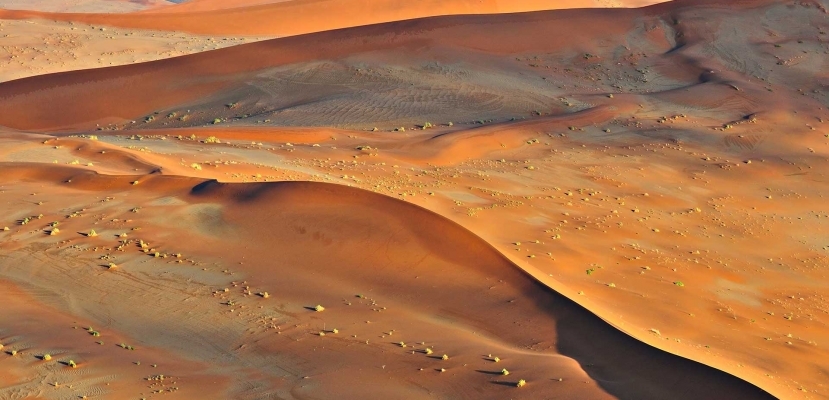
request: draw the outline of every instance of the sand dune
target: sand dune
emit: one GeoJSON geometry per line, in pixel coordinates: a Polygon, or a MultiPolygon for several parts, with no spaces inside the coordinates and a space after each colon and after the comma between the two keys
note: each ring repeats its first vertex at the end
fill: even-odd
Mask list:
{"type": "MultiPolygon", "coordinates": [[[[166,30],[287,33],[295,36],[248,44],[228,40],[228,48],[144,63],[36,76],[0,83],[0,303],[0,398],[299,398],[739,398],[828,398],[825,251],[829,105],[824,64],[829,19],[825,2],[679,1],[636,9],[579,9],[491,15],[543,3],[445,2],[432,6],[344,0],[224,3],[202,0],[117,16],[1,11],[10,33],[33,32],[114,24],[89,39],[97,45],[113,30],[113,47],[132,45],[120,38],[145,25],[141,55],[188,37],[175,32],[151,41],[166,30]],[[442,13],[476,13],[405,20],[442,13]]],[[[3,61],[30,75],[49,62],[33,52],[3,61]]],[[[92,51],[65,68],[101,65],[92,51]]]]}
{"type": "MultiPolygon", "coordinates": [[[[534,395],[571,393],[589,397],[604,397],[603,391],[626,398],[761,398],[767,395],[752,386],[714,369],[655,350],[617,331],[582,308],[532,280],[481,239],[448,220],[410,204],[368,192],[331,184],[285,183],[250,185],[219,184],[212,180],[197,184],[188,194],[187,179],[155,177],[134,188],[124,200],[145,209],[127,223],[143,227],[139,234],[186,229],[204,239],[191,243],[156,243],[153,247],[215,257],[243,276],[246,284],[273,294],[273,299],[239,298],[239,307],[249,304],[243,320],[259,320],[255,315],[273,313],[272,304],[279,304],[279,326],[287,322],[301,328],[283,332],[297,338],[313,336],[322,323],[339,329],[333,338],[304,339],[284,351],[309,359],[308,346],[318,347],[322,353],[337,354],[341,361],[369,370],[353,374],[341,370],[329,377],[331,365],[315,365],[312,370],[278,360],[288,354],[274,355],[275,365],[250,383],[267,382],[279,368],[289,368],[289,382],[311,374],[317,388],[300,390],[308,395],[338,392],[346,398],[383,393],[370,388],[342,388],[349,379],[383,379],[384,370],[399,371],[399,385],[433,386],[448,394],[500,397],[514,389],[512,375],[495,381],[507,384],[468,390],[491,379],[491,373],[507,367],[534,383],[534,395]],[[163,222],[145,202],[165,195],[179,200],[165,211],[177,217],[163,222]],[[184,225],[197,213],[209,211],[217,217],[188,227],[184,225]],[[447,363],[420,353],[427,347],[452,355],[447,363]],[[447,368],[446,383],[434,381],[435,368],[447,368]],[[327,306],[321,315],[305,309],[318,302],[327,306]],[[496,351],[504,361],[496,364],[485,355],[496,351]],[[572,380],[580,375],[583,367],[588,385],[572,380]],[[368,361],[376,356],[386,367],[382,369],[368,361]],[[551,370],[568,382],[546,376],[551,370]],[[223,244],[220,252],[211,249],[218,240],[223,244]],[[535,355],[526,354],[521,348],[536,348],[535,355]],[[398,343],[410,342],[413,353],[398,343]],[[353,296],[362,292],[369,300],[353,296]],[[393,331],[382,339],[375,335],[393,331]],[[254,304],[268,305],[258,310],[254,304]]],[[[47,169],[23,165],[3,167],[3,180],[55,185],[69,182],[70,193],[81,190],[113,195],[131,186],[132,177],[101,176],[68,168],[47,169]]],[[[60,283],[77,288],[92,284],[79,281],[95,274],[94,289],[118,305],[129,301],[130,291],[118,291],[124,273],[145,264],[136,249],[118,258],[119,272],[101,273],[89,266],[60,280],[42,279],[33,284],[42,292],[58,291],[60,283]]],[[[162,346],[164,341],[214,319],[223,320],[219,306],[204,316],[175,324],[158,315],[154,323],[165,328],[164,337],[141,328],[141,343],[162,346]]],[[[245,352],[264,354],[281,341],[270,335],[245,346],[245,352]]],[[[77,308],[94,314],[92,307],[112,309],[80,295],[74,299],[77,308]]],[[[203,272],[191,267],[178,267],[176,272],[196,281],[203,272]]],[[[47,274],[53,267],[35,262],[28,273],[47,274]]],[[[19,280],[26,279],[21,270],[10,268],[5,276],[19,280]]],[[[213,352],[231,348],[233,343],[219,339],[213,352]]],[[[117,241],[105,237],[110,230],[101,226],[102,244],[117,241]]],[[[191,305],[213,302],[209,296],[191,300],[191,305]]],[[[105,205],[95,213],[117,211],[105,205]]],[[[83,215],[69,225],[82,226],[83,215]]],[[[161,298],[155,307],[171,307],[161,298]]],[[[231,391],[244,388],[241,379],[231,391]]],[[[156,262],[153,269],[169,269],[156,262]]],[[[126,326],[124,322],[115,322],[113,328],[126,326]]],[[[52,207],[68,205],[58,200],[52,207]]],[[[26,183],[13,190],[25,190],[26,183]]]]}
{"type": "MultiPolygon", "coordinates": [[[[236,7],[238,3],[196,2],[161,8],[157,12],[133,13],[128,15],[112,14],[92,14],[48,13],[32,11],[0,11],[0,19],[27,19],[37,18],[139,29],[181,31],[204,35],[268,35],[285,36],[386,22],[443,15],[468,14],[485,14],[587,7],[605,7],[612,4],[603,1],[581,0],[556,1],[554,5],[545,0],[531,0],[509,1],[489,0],[483,1],[469,0],[401,2],[389,0],[294,0],[236,7]]],[[[634,1],[631,5],[653,4],[660,1],[634,1]]],[[[238,4],[258,4],[258,1],[238,4]]]]}
{"type": "MultiPolygon", "coordinates": [[[[561,114],[608,102],[606,94],[680,93],[696,84],[735,83],[755,90],[756,96],[775,97],[760,87],[763,81],[707,73],[710,69],[730,66],[728,51],[743,51],[757,76],[770,75],[761,68],[772,68],[777,62],[765,56],[763,45],[737,50],[753,33],[711,41],[706,35],[710,27],[703,21],[691,19],[675,27],[666,22],[701,8],[678,7],[671,14],[659,13],[660,8],[598,11],[578,10],[492,16],[447,17],[394,23],[266,41],[218,51],[107,70],[81,72],[16,81],[0,85],[0,96],[12,113],[0,117],[0,124],[19,129],[89,129],[91,122],[120,129],[136,127],[195,126],[227,121],[245,124],[318,125],[363,128],[391,128],[415,124],[506,120],[544,113],[561,114]],[[591,26],[576,39],[566,33],[578,26],[591,26]],[[700,56],[711,52],[722,56],[700,66],[700,56]],[[590,68],[582,73],[560,66],[563,62],[590,68]],[[84,103],[65,101],[80,96],[90,99],[84,103]],[[63,113],[43,104],[62,104],[63,113]],[[629,32],[634,37],[620,41],[621,32],[629,32]],[[538,37],[561,39],[533,41],[538,37]],[[613,43],[599,48],[595,43],[613,43]]],[[[730,26],[748,25],[762,10],[725,14],[730,26]]],[[[796,79],[788,70],[772,73],[788,82],[796,79]]],[[[744,106],[734,118],[756,111],[744,106]]],[[[771,6],[775,13],[785,12],[783,6],[771,6]]],[[[722,9],[703,9],[721,15],[722,9]]]]}

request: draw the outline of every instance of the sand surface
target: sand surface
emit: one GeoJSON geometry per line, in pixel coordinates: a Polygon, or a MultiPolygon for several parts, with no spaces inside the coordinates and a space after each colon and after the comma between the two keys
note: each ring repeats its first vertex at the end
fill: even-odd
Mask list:
{"type": "Polygon", "coordinates": [[[126,13],[165,7],[176,3],[165,0],[0,0],[0,9],[21,10],[30,10],[63,13],[126,13]]]}
{"type": "Polygon", "coordinates": [[[402,2],[395,0],[307,0],[273,1],[247,0],[240,2],[222,2],[210,0],[188,2],[145,12],[124,14],[102,13],[60,13],[41,11],[36,9],[20,10],[0,10],[0,19],[43,19],[82,22],[93,25],[102,25],[138,29],[155,29],[186,32],[204,35],[234,35],[285,36],[379,23],[443,15],[470,14],[491,14],[591,7],[628,6],[641,6],[662,2],[658,0],[555,0],[517,0],[513,1],[493,0],[425,0],[414,2],[402,2]]]}
{"type": "Polygon", "coordinates": [[[19,52],[30,47],[21,32],[71,34],[76,26],[85,36],[73,62],[71,48],[44,42],[38,54],[8,61],[0,91],[0,313],[0,398],[305,398],[829,399],[829,282],[828,278],[829,88],[829,3],[817,1],[678,1],[641,8],[548,10],[502,15],[497,3],[443,2],[457,14],[402,21],[397,20],[445,13],[413,6],[393,16],[379,0],[364,14],[378,24],[365,26],[337,7],[334,19],[302,13],[335,1],[241,2],[233,10],[211,0],[196,1],[119,15],[102,32],[94,14],[4,13],[0,35],[18,33],[19,52]],[[298,7],[286,25],[259,25],[257,14],[298,7]],[[135,53],[103,59],[121,66],[98,65],[101,53],[129,48],[135,53]],[[211,26],[218,15],[237,16],[250,24],[211,26]],[[233,36],[254,33],[292,37],[233,36]]]}

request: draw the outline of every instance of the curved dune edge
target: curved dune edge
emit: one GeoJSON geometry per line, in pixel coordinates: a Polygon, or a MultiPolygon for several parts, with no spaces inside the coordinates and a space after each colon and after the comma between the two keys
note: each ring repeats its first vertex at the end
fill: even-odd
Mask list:
{"type": "MultiPolygon", "coordinates": [[[[361,0],[317,0],[295,1],[246,5],[236,8],[213,8],[209,5],[203,9],[187,3],[142,12],[123,14],[107,14],[57,13],[0,9],[0,19],[30,19],[34,18],[87,23],[128,28],[180,31],[203,34],[276,35],[293,35],[387,22],[442,15],[481,14],[495,14],[547,10],[601,7],[602,2],[587,0],[573,0],[557,1],[555,6],[544,0],[527,0],[515,1],[489,0],[485,1],[461,0],[447,1],[431,0],[403,5],[393,0],[374,1],[369,4],[361,0]]],[[[661,1],[637,0],[631,4],[638,7],[654,4],[661,1]]]]}
{"type": "MultiPolygon", "coordinates": [[[[138,190],[162,190],[169,193],[178,192],[183,188],[192,187],[191,192],[197,198],[218,196],[224,198],[235,198],[242,201],[250,201],[270,192],[277,191],[284,187],[300,192],[312,190],[343,192],[349,195],[387,203],[398,209],[413,209],[430,217],[455,228],[495,253],[529,280],[544,287],[553,294],[562,296],[578,306],[579,310],[597,318],[629,338],[663,352],[697,364],[717,370],[754,387],[772,394],[773,388],[763,388],[720,366],[709,365],[675,353],[659,345],[659,341],[649,340],[645,336],[624,328],[624,323],[614,319],[572,293],[569,289],[554,279],[545,276],[531,266],[524,265],[506,255],[484,239],[460,224],[428,209],[387,196],[364,190],[340,185],[314,182],[274,182],[254,184],[242,184],[220,183],[215,179],[206,180],[192,177],[168,175],[157,175],[134,188],[138,190]]],[[[7,164],[0,168],[13,171],[11,175],[21,179],[54,182],[57,176],[64,180],[71,179],[73,188],[89,190],[100,190],[102,184],[108,189],[127,188],[134,177],[126,176],[106,175],[93,171],[64,166],[35,166],[27,164],[7,164]]]]}
{"type": "MultiPolygon", "coordinates": [[[[743,371],[731,368],[724,362],[719,362],[714,365],[702,362],[688,356],[677,353],[662,345],[662,341],[654,340],[652,335],[644,334],[645,330],[636,331],[626,328],[624,321],[612,317],[609,312],[603,310],[583,297],[579,296],[566,286],[535,268],[500,250],[482,237],[468,229],[461,224],[435,212],[419,206],[388,196],[357,188],[335,184],[305,181],[294,181],[290,182],[273,182],[277,185],[304,185],[333,186],[361,192],[367,196],[376,196],[410,207],[416,208],[423,212],[429,213],[446,222],[453,225],[479,240],[528,278],[553,292],[566,298],[576,304],[584,311],[600,319],[610,326],[632,339],[674,356],[704,365],[741,380],[775,397],[782,398],[783,393],[775,393],[778,387],[763,387],[752,380],[741,377],[743,371]]],[[[207,180],[196,186],[204,188],[217,187],[219,191],[223,187],[229,188],[234,185],[249,185],[264,186],[272,183],[257,184],[221,183],[217,180],[207,180]]]]}

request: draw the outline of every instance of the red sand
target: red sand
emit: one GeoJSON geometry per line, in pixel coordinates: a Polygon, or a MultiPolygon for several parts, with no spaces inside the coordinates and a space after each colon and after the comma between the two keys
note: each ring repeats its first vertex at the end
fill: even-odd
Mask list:
{"type": "MultiPolygon", "coordinates": [[[[282,14],[290,34],[322,31],[141,64],[45,75],[0,83],[0,210],[0,286],[0,345],[0,398],[147,397],[162,393],[175,398],[707,398],[829,398],[826,252],[827,104],[822,64],[829,22],[820,3],[678,1],[639,9],[578,9],[499,15],[456,15],[324,31],[353,23],[346,11],[321,23],[323,14],[282,14]]],[[[256,19],[274,10],[333,3],[296,1],[222,11],[208,0],[111,18],[111,25],[222,32],[277,29],[256,19]]],[[[364,17],[375,22],[399,19],[376,1],[364,17]]],[[[103,16],[66,14],[53,17],[95,23],[103,16]]],[[[411,5],[406,18],[428,11],[411,5]]],[[[6,17],[21,18],[42,14],[13,12],[6,17]]],[[[502,12],[482,5],[477,13],[502,12]]]]}

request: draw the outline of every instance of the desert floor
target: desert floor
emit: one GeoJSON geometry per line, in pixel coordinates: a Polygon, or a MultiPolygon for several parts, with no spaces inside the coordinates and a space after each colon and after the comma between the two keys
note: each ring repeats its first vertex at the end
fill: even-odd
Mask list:
{"type": "Polygon", "coordinates": [[[0,399],[154,398],[313,399],[343,398],[712,399],[829,399],[829,1],[562,1],[552,10],[546,1],[245,0],[228,7],[227,1],[0,1],[0,372],[0,399]]]}

